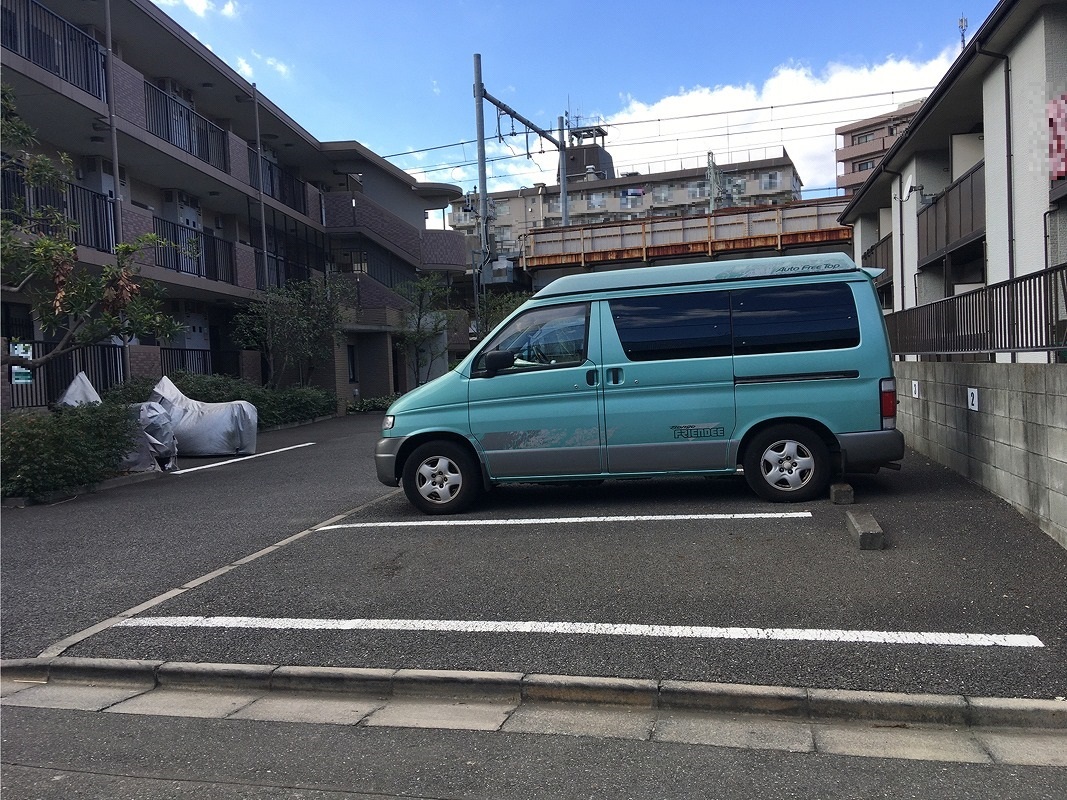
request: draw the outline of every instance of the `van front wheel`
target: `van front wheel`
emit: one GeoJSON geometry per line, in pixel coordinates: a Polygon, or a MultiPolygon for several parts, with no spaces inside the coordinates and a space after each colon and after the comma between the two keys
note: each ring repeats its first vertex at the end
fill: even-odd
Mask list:
{"type": "Polygon", "coordinates": [[[798,425],[778,425],[761,432],[749,444],[744,454],[743,463],[745,478],[751,489],[762,498],[774,502],[806,502],[825,493],[829,484],[831,467],[828,449],[820,437],[808,428],[798,425]]]}
{"type": "Polygon", "coordinates": [[[402,478],[403,488],[408,499],[417,508],[426,514],[447,514],[458,513],[469,507],[477,497],[481,490],[480,476],[477,464],[471,455],[459,445],[445,441],[434,441],[421,445],[414,450],[405,462],[402,478]]]}

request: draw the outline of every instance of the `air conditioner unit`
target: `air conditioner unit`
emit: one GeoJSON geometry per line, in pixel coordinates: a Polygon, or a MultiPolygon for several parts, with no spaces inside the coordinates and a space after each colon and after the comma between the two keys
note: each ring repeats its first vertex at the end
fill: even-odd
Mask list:
{"type": "MultiPolygon", "coordinates": [[[[112,198],[116,197],[113,165],[111,161],[99,156],[90,156],[83,159],[81,168],[77,170],[76,177],[86,188],[112,198]]],[[[120,188],[125,189],[128,183],[126,168],[120,165],[119,172],[119,180],[120,188]]]]}

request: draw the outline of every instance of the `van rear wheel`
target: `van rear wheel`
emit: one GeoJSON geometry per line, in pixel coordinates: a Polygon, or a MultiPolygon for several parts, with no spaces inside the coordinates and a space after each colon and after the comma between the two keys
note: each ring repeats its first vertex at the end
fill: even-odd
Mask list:
{"type": "Polygon", "coordinates": [[[411,503],[424,513],[437,515],[458,513],[469,507],[481,492],[481,477],[476,461],[462,446],[446,441],[434,441],[418,446],[405,461],[402,478],[404,492],[411,503]]]}
{"type": "Polygon", "coordinates": [[[774,502],[805,502],[824,494],[829,487],[831,468],[828,448],[819,436],[810,429],[800,425],[791,424],[771,427],[755,436],[746,449],[743,460],[745,478],[751,489],[762,498],[774,502]]]}

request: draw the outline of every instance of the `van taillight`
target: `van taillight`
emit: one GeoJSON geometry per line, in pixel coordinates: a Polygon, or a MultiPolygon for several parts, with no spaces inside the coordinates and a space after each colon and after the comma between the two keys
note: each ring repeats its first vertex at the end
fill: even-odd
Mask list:
{"type": "Polygon", "coordinates": [[[882,423],[882,430],[888,430],[895,429],[896,425],[896,416],[897,402],[895,382],[894,377],[880,380],[880,403],[882,423]]]}

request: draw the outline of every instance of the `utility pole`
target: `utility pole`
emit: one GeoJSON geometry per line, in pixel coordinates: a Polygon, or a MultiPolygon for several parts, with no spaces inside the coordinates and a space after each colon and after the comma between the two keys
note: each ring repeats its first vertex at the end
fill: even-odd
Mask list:
{"type": "Polygon", "coordinates": [[[569,212],[566,185],[566,145],[564,135],[564,116],[558,116],[558,138],[544,130],[486,91],[482,79],[481,54],[474,54],[474,92],[476,116],[478,166],[479,173],[478,190],[479,195],[478,210],[478,227],[481,250],[481,265],[474,272],[476,314],[480,291],[480,273],[488,264],[491,258],[488,218],[488,208],[483,101],[488,101],[502,111],[557,147],[559,154],[559,163],[562,221],[563,226],[569,225],[569,212]]]}

